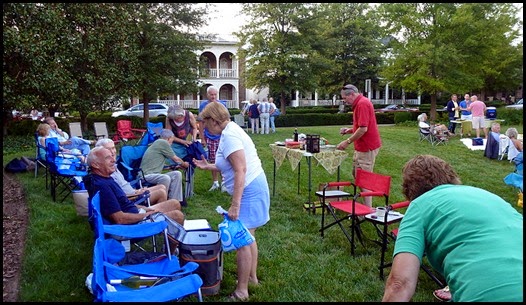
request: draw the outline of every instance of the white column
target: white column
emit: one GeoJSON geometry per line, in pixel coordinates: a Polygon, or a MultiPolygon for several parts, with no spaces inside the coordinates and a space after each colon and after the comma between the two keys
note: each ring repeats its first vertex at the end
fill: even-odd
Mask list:
{"type": "Polygon", "coordinates": [[[315,101],[314,106],[318,106],[318,94],[316,90],[315,92],[315,101]]]}
{"type": "Polygon", "coordinates": [[[385,87],[385,104],[388,104],[389,94],[389,83],[387,83],[385,87]]]}
{"type": "Polygon", "coordinates": [[[296,107],[299,107],[299,90],[296,90],[296,107]]]}

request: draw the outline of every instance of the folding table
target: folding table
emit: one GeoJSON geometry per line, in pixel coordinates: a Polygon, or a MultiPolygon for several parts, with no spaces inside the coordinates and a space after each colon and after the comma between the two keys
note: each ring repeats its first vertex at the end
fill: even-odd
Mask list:
{"type": "Polygon", "coordinates": [[[274,161],[273,174],[273,196],[275,195],[276,185],[275,186],[276,176],[276,172],[286,158],[290,160],[292,170],[298,169],[297,180],[297,193],[300,194],[301,161],[304,156],[307,162],[308,170],[308,201],[304,204],[304,208],[308,210],[312,209],[314,210],[322,205],[318,206],[311,200],[312,184],[312,158],[319,162],[330,174],[333,174],[336,170],[338,182],[340,178],[340,166],[344,160],[348,157],[348,152],[337,150],[332,151],[326,150],[322,150],[318,153],[311,153],[304,150],[287,148],[287,147],[274,144],[270,144],[274,161]]]}

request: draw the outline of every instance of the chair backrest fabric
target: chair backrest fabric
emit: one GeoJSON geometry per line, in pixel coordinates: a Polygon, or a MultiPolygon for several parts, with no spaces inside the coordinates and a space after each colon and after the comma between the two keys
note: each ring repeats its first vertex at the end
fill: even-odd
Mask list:
{"type": "Polygon", "coordinates": [[[87,167],[81,163],[79,159],[73,155],[61,153],[60,151],[61,149],[59,145],[58,138],[46,138],[46,161],[49,166],[50,173],[58,174],[64,176],[85,176],[87,173],[87,167]]]}
{"type": "Polygon", "coordinates": [[[94,129],[96,137],[101,138],[99,137],[105,138],[109,138],[109,135],[107,127],[106,122],[94,122],[94,129]]]}
{"type": "Polygon", "coordinates": [[[245,121],[245,117],[241,114],[236,114],[235,116],[234,114],[234,119],[235,123],[239,125],[241,127],[245,127],[246,123],[245,121]]]}
{"type": "Polygon", "coordinates": [[[42,145],[41,144],[39,141],[38,137],[39,137],[38,133],[35,133],[34,136],[35,141],[36,145],[36,157],[35,155],[36,160],[41,160],[39,161],[47,162],[45,155],[46,155],[46,147],[42,145]]]}
{"type": "Polygon", "coordinates": [[[136,177],[140,171],[140,165],[145,152],[148,146],[144,145],[126,145],[121,147],[117,163],[118,168],[128,182],[131,182],[138,178],[136,177]]]}
{"type": "Polygon", "coordinates": [[[164,127],[162,122],[156,122],[158,123],[152,122],[147,122],[147,131],[143,136],[140,142],[139,141],[139,145],[148,145],[152,143],[157,139],[159,138],[162,131],[164,127]]]}
{"type": "Polygon", "coordinates": [[[138,138],[134,133],[132,130],[132,122],[129,120],[120,120],[118,121],[117,122],[117,132],[121,138],[126,139],[134,139],[138,138]]]}
{"type": "Polygon", "coordinates": [[[73,137],[77,137],[82,138],[83,136],[82,132],[81,123],[79,122],[73,122],[69,123],[70,136],[73,137]]]}
{"type": "Polygon", "coordinates": [[[376,192],[380,192],[387,196],[388,196],[390,191],[391,177],[389,176],[379,174],[363,170],[364,169],[357,168],[356,174],[355,185],[361,188],[364,188],[371,191],[376,192]]]}

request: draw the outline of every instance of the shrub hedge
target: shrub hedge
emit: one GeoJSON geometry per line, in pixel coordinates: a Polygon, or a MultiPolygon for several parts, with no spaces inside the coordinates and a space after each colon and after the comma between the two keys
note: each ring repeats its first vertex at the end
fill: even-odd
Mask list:
{"type": "MultiPolygon", "coordinates": [[[[338,113],[339,110],[337,106],[320,106],[316,107],[300,107],[296,108],[290,107],[286,109],[286,114],[276,117],[275,121],[276,127],[315,126],[344,125],[352,125],[352,112],[338,113]]],[[[144,128],[141,117],[122,117],[116,118],[112,117],[110,112],[103,113],[90,113],[87,118],[88,129],[85,133],[87,137],[93,137],[93,122],[105,121],[110,133],[116,130],[116,121],[124,119],[131,120],[133,128],[144,128]]],[[[408,121],[416,121],[419,114],[423,112],[429,113],[429,109],[424,105],[420,105],[420,111],[416,112],[396,112],[376,113],[377,124],[399,124],[408,121]]],[[[40,121],[26,120],[8,122],[7,134],[21,136],[33,135],[40,121]]],[[[518,110],[503,107],[504,103],[498,102],[492,102],[491,104],[501,105],[497,108],[497,118],[504,119],[507,125],[523,124],[523,112],[518,110]]],[[[81,119],[77,117],[71,117],[69,118],[56,118],[56,122],[61,129],[69,131],[69,122],[77,122],[81,119]]],[[[437,122],[448,122],[447,112],[439,111],[435,120],[437,122]]],[[[150,122],[165,122],[165,117],[154,118],[150,118],[150,122]]],[[[240,109],[229,109],[231,115],[240,114],[240,109]]],[[[197,109],[192,109],[191,112],[197,115],[197,109]]]]}

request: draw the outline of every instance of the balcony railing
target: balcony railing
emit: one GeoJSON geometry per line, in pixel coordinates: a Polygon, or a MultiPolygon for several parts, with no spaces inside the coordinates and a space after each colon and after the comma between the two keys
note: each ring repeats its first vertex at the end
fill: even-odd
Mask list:
{"type": "MultiPolygon", "coordinates": [[[[185,109],[198,109],[200,104],[203,100],[197,101],[199,100],[158,100],[159,103],[164,103],[168,105],[179,105],[185,109]]],[[[389,99],[386,104],[385,99],[373,99],[370,101],[374,104],[386,105],[387,104],[396,104],[400,105],[403,104],[402,99],[389,99]]],[[[317,102],[317,106],[331,106],[329,105],[337,106],[341,105],[343,101],[339,100],[333,101],[331,98],[326,100],[318,100],[317,102]]],[[[300,107],[312,106],[316,105],[316,100],[300,99],[299,104],[300,107]]],[[[228,109],[239,109],[239,101],[233,100],[226,100],[228,109]]],[[[405,99],[406,105],[419,105],[418,99],[405,99]]]]}
{"type": "Polygon", "coordinates": [[[238,78],[238,74],[237,70],[233,69],[218,69],[220,70],[214,69],[205,69],[205,73],[204,77],[207,78],[238,78]]]}
{"type": "MultiPolygon", "coordinates": [[[[180,105],[182,108],[187,109],[198,109],[200,104],[203,100],[178,100],[180,101],[174,100],[158,100],[159,103],[163,103],[169,106],[172,105],[180,105]]],[[[227,108],[232,109],[239,109],[239,102],[234,100],[226,100],[227,106],[227,108]]]]}

